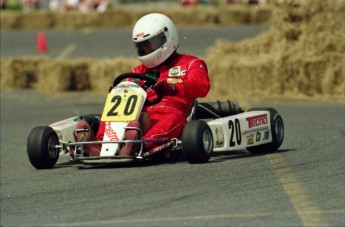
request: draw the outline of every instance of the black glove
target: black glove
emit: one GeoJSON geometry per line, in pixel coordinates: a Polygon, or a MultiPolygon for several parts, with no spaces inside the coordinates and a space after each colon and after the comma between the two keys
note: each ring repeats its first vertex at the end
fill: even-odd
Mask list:
{"type": "Polygon", "coordinates": [[[166,80],[162,80],[164,81],[160,81],[155,84],[152,89],[159,95],[166,96],[173,96],[177,94],[177,89],[175,85],[173,84],[168,83],[166,80]]]}

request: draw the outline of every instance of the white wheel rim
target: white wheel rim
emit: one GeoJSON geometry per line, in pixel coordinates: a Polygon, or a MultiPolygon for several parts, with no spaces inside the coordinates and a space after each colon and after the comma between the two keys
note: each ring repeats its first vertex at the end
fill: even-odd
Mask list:
{"type": "Polygon", "coordinates": [[[213,140],[211,132],[209,130],[205,130],[203,136],[203,144],[204,148],[207,153],[211,153],[213,148],[212,145],[213,147],[213,140]]]}

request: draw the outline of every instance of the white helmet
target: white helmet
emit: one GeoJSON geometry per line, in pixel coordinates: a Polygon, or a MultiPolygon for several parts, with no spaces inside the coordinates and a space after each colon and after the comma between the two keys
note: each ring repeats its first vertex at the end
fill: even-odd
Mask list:
{"type": "Polygon", "coordinates": [[[152,68],[157,66],[164,62],[178,47],[179,43],[177,30],[173,22],[166,16],[162,14],[156,13],[152,13],[145,16],[138,20],[133,29],[132,40],[134,42],[137,52],[139,61],[148,68],[152,68]]]}

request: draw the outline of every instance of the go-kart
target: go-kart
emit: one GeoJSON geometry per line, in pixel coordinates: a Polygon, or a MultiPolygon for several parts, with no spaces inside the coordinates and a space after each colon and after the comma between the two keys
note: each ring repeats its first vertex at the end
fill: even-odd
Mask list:
{"type": "Polygon", "coordinates": [[[176,152],[181,152],[189,163],[207,163],[214,152],[221,152],[247,149],[251,153],[259,153],[274,152],[281,146],[284,136],[284,126],[282,116],[274,108],[256,108],[245,111],[240,108],[237,103],[229,101],[203,102],[195,101],[191,109],[181,137],[172,139],[166,138],[143,140],[142,129],[130,126],[129,122],[138,120],[144,106],[153,105],[159,102],[163,98],[159,96],[153,100],[146,100],[147,94],[145,89],[134,81],[139,79],[146,82],[146,88],[152,88],[156,80],[146,75],[131,73],[125,73],[115,78],[112,89],[108,95],[101,115],[91,115],[77,116],[56,122],[48,126],[40,126],[32,128],[27,141],[27,154],[32,165],[38,169],[52,168],[56,163],[60,154],[70,155],[72,160],[76,160],[84,164],[89,164],[93,165],[145,160],[150,159],[157,154],[176,152]],[[86,141],[79,138],[86,138],[91,129],[77,128],[78,122],[82,119],[86,120],[96,135],[100,121],[104,121],[108,128],[108,133],[105,133],[102,141],[86,141]],[[136,144],[138,151],[133,155],[121,155],[119,151],[127,143],[136,144]],[[87,156],[84,147],[92,144],[97,144],[101,147],[100,156],[87,156]],[[144,142],[155,142],[162,144],[155,147],[152,155],[144,149],[144,142]],[[133,130],[137,132],[137,139],[125,139],[126,130],[133,130]],[[131,77],[133,81],[123,80],[131,77]]]}

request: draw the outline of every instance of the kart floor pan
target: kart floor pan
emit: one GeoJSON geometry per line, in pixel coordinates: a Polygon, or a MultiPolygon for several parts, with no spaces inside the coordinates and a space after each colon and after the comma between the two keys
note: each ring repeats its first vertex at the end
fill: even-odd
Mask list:
{"type": "Polygon", "coordinates": [[[133,162],[139,159],[135,158],[137,157],[127,156],[113,156],[111,157],[77,157],[76,159],[82,163],[85,164],[94,165],[103,164],[122,163],[133,162]]]}

